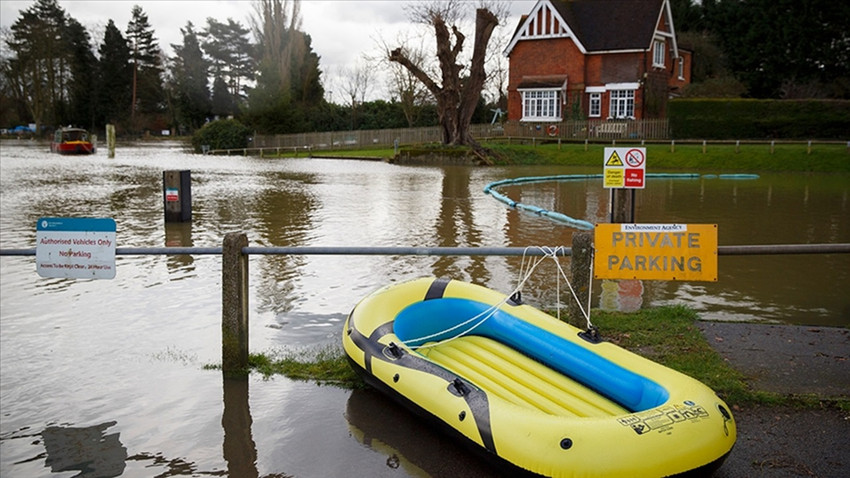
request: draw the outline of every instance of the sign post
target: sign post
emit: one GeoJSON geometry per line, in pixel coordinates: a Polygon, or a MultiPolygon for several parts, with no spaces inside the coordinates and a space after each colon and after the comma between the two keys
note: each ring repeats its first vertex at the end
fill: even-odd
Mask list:
{"type": "Polygon", "coordinates": [[[163,189],[164,211],[165,222],[191,222],[192,218],[191,175],[191,170],[171,170],[169,171],[163,171],[163,189]]]}
{"type": "Polygon", "coordinates": [[[111,279],[115,277],[116,224],[112,218],[57,218],[43,217],[37,221],[36,250],[37,273],[42,277],[65,278],[111,279]]]}

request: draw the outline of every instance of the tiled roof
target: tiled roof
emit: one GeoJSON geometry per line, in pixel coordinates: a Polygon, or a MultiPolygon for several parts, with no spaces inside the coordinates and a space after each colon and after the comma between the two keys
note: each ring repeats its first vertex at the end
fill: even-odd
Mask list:
{"type": "Polygon", "coordinates": [[[567,23],[578,39],[588,52],[601,51],[647,49],[651,43],[663,2],[663,0],[550,0],[552,5],[567,23]]]}
{"type": "Polygon", "coordinates": [[[565,87],[567,79],[567,75],[543,75],[539,76],[524,76],[521,82],[518,86],[519,89],[528,88],[550,88],[565,87]]]}

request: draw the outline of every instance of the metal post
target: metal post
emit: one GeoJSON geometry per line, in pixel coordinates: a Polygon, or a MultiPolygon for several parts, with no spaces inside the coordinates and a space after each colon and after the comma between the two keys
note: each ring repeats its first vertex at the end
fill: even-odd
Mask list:
{"type": "Polygon", "coordinates": [[[191,177],[191,171],[187,170],[180,171],[163,171],[163,193],[165,222],[188,222],[192,220],[191,177]]]}
{"type": "Polygon", "coordinates": [[[222,252],[222,370],[225,375],[239,375],[247,372],[248,362],[248,256],[242,253],[243,248],[249,246],[246,233],[227,233],[224,238],[222,252]]]}

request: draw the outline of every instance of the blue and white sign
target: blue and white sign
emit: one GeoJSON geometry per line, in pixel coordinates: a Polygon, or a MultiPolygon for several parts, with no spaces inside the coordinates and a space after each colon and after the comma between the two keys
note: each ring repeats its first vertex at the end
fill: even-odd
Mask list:
{"type": "Polygon", "coordinates": [[[45,217],[39,219],[37,224],[36,247],[37,272],[42,277],[67,278],[109,279],[115,278],[116,222],[110,218],[53,218],[45,217]]]}

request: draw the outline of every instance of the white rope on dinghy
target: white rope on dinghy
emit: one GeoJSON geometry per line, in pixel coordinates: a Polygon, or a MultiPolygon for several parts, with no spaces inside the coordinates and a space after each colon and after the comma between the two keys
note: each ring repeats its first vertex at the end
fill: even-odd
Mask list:
{"type": "MultiPolygon", "coordinates": [[[[521,297],[522,290],[526,283],[540,264],[549,257],[555,262],[558,273],[556,277],[556,316],[560,320],[560,281],[563,277],[587,324],[588,331],[593,328],[590,318],[590,303],[592,295],[592,290],[588,290],[587,307],[583,306],[558,259],[558,254],[563,255],[565,248],[561,246],[554,247],[544,246],[530,246],[525,248],[520,265],[516,287],[500,301],[492,305],[485,310],[462,322],[442,330],[426,335],[406,340],[406,342],[428,342],[417,346],[408,346],[413,350],[434,347],[467,335],[495,314],[500,307],[512,299],[521,297]],[[472,325],[447,338],[437,341],[429,342],[427,341],[462,328],[472,323],[472,325]],[[543,252],[543,256],[537,256],[532,260],[527,254],[529,250],[535,248],[543,252]]],[[[592,278],[592,262],[590,276],[592,278]]]]}

